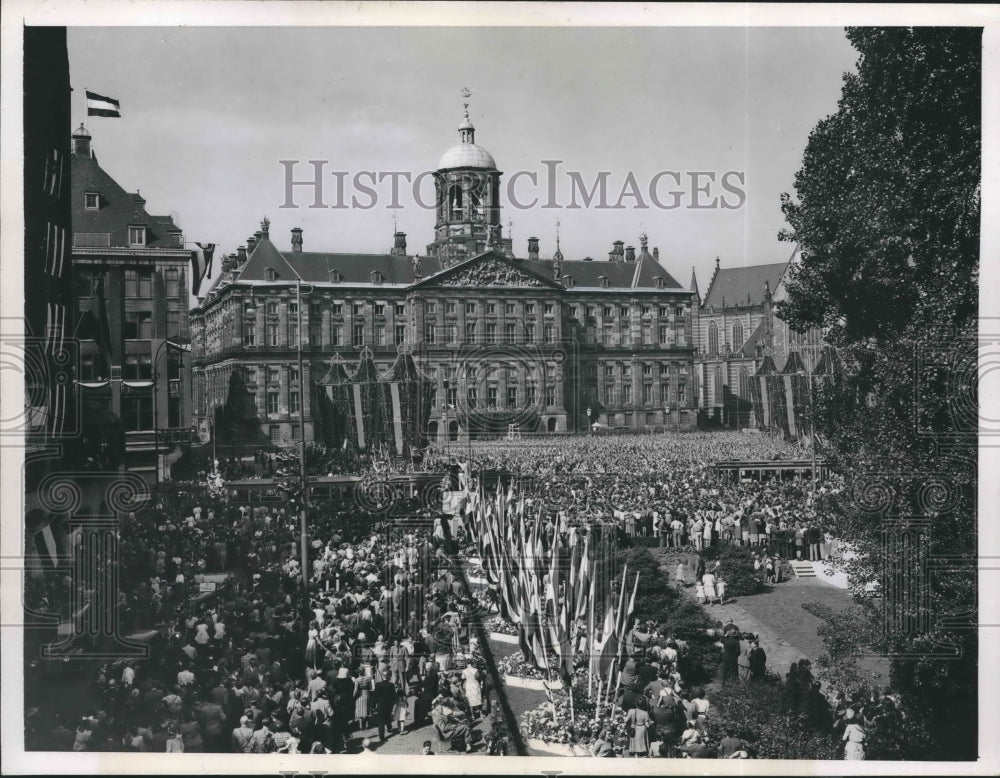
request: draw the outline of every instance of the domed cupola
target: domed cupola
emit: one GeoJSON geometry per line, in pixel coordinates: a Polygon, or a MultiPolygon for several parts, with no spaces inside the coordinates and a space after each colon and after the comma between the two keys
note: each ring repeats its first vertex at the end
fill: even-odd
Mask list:
{"type": "Polygon", "coordinates": [[[428,253],[433,256],[440,256],[444,265],[500,245],[500,227],[499,180],[501,175],[491,154],[475,142],[475,128],[469,116],[469,89],[463,89],[464,116],[458,128],[460,142],[447,150],[441,158],[435,173],[436,205],[435,240],[428,247],[428,253]]]}

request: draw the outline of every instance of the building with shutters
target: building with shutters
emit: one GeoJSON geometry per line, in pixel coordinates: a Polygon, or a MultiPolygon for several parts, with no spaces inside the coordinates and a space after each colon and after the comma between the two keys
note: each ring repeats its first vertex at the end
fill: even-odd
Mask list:
{"type": "Polygon", "coordinates": [[[389,254],[338,253],[334,247],[309,251],[302,229],[293,229],[286,245],[280,248],[267,222],[223,263],[223,272],[191,314],[195,418],[205,438],[216,407],[226,402],[232,373],[238,371],[252,399],[263,434],[279,445],[298,439],[301,413],[307,441],[323,439],[313,401],[332,360],[342,360],[348,372],[369,349],[379,370],[387,370],[401,349],[409,350],[436,392],[426,430],[430,439],[443,441],[496,436],[515,430],[522,434],[585,431],[592,425],[640,430],[693,428],[696,423],[694,382],[694,293],[673,278],[642,234],[639,249],[615,241],[606,259],[565,258],[557,242],[551,257],[542,257],[538,238],[529,238],[523,255],[502,235],[499,196],[501,174],[491,154],[475,142],[475,129],[466,112],[456,145],[444,152],[435,172],[437,197],[432,240],[424,253],[410,253],[405,233],[397,232],[389,254]],[[297,366],[300,338],[304,356],[303,375],[297,366]]]}
{"type": "Polygon", "coordinates": [[[82,125],[72,133],[71,169],[72,257],[76,301],[80,312],[77,335],[81,338],[77,384],[87,407],[110,414],[124,424],[128,467],[152,481],[162,477],[170,458],[178,456],[177,444],[191,435],[191,371],[189,317],[191,251],[185,248],[183,233],[170,216],[149,215],[140,192],[127,192],[99,163],[86,128],[82,125]],[[103,317],[107,319],[104,336],[92,330],[103,317]]]}
{"type": "Polygon", "coordinates": [[[754,399],[751,380],[769,356],[777,372],[783,372],[795,353],[807,371],[817,364],[824,345],[821,332],[815,328],[803,333],[792,330],[776,313],[776,304],[786,296],[786,277],[798,258],[797,247],[787,260],[779,263],[723,268],[719,258],[704,299],[700,297],[697,280],[693,270],[690,287],[697,299],[694,328],[696,393],[699,412],[699,425],[705,427],[745,428],[755,426],[754,399]]]}

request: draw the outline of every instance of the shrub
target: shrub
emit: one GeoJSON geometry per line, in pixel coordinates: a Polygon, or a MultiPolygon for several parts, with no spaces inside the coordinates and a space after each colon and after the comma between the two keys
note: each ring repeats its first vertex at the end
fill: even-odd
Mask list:
{"type": "Polygon", "coordinates": [[[763,573],[754,569],[752,559],[753,548],[729,544],[719,544],[704,549],[702,556],[707,563],[718,560],[721,564],[721,577],[725,581],[727,596],[746,596],[761,593],[764,589],[762,579],[763,573]]]}
{"type": "Polygon", "coordinates": [[[798,719],[783,712],[784,684],[777,676],[772,675],[767,680],[746,684],[724,684],[714,691],[711,698],[712,706],[709,713],[708,728],[710,739],[717,743],[729,729],[734,736],[746,741],[754,757],[765,759],[837,759],[835,743],[828,737],[802,728],[798,723],[798,719]]]}

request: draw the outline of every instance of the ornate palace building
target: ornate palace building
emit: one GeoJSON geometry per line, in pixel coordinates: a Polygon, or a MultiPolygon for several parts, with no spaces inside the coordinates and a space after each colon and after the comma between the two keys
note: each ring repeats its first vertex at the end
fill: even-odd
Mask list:
{"type": "Polygon", "coordinates": [[[551,258],[541,258],[537,238],[528,238],[525,256],[515,256],[510,240],[501,235],[499,171],[493,157],[475,142],[475,131],[467,114],[459,128],[460,142],[444,153],[435,174],[437,197],[433,240],[422,255],[408,253],[406,235],[397,231],[389,254],[353,254],[305,250],[302,229],[292,229],[287,251],[272,243],[267,219],[239,252],[225,260],[224,271],[191,315],[195,418],[205,436],[215,409],[226,402],[232,373],[238,371],[251,397],[262,431],[276,444],[297,439],[303,413],[306,440],[319,438],[311,388],[321,385],[333,361],[342,360],[349,372],[368,349],[380,370],[387,370],[401,350],[409,350],[436,390],[427,432],[433,440],[457,440],[512,431],[551,433],[586,430],[593,422],[610,428],[683,429],[695,427],[694,348],[697,295],[670,276],[642,234],[639,250],[616,241],[606,260],[566,259],[557,245],[551,258]],[[300,338],[304,375],[298,368],[300,338]]]}

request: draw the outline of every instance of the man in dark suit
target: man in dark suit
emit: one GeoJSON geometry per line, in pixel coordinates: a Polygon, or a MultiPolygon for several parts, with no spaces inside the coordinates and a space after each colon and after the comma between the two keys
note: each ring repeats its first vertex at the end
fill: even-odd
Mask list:
{"type": "Polygon", "coordinates": [[[375,714],[380,740],[385,741],[387,727],[391,732],[393,725],[393,715],[398,697],[395,685],[390,681],[384,678],[375,684],[372,694],[375,714]]]}

